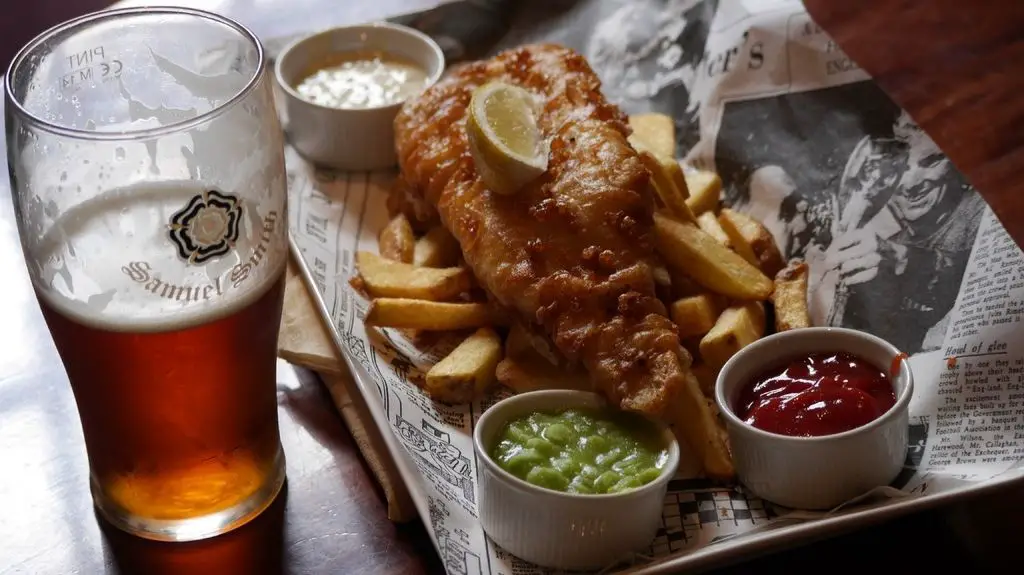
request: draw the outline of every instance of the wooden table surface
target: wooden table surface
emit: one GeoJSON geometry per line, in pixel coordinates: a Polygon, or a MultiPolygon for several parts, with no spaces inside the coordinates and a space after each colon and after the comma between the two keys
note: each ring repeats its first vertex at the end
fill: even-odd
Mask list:
{"type": "MultiPolygon", "coordinates": [[[[226,575],[236,573],[441,573],[441,564],[421,523],[397,527],[386,519],[384,501],[324,388],[312,374],[280,363],[278,395],[283,440],[288,462],[286,490],[266,514],[233,533],[203,542],[184,544],[155,543],[132,538],[102,524],[93,512],[88,489],[84,444],[70,388],[30,288],[18,240],[6,181],[0,181],[0,308],[0,478],[0,575],[18,574],[173,573],[226,575]]],[[[817,573],[837,565],[860,571],[884,567],[886,571],[936,569],[986,572],[1011,561],[1019,532],[1017,519],[1024,511],[1024,494],[1019,489],[1004,491],[807,546],[739,563],[720,573],[745,573],[784,568],[795,573],[817,573]]],[[[378,17],[426,5],[430,0],[378,0],[362,3],[321,0],[190,0],[178,3],[205,7],[238,19],[263,37],[281,36],[314,27],[378,17]]]]}

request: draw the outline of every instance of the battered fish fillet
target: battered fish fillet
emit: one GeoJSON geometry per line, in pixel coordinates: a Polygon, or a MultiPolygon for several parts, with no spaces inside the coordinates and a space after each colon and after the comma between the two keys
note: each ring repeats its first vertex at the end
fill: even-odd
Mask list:
{"type": "Polygon", "coordinates": [[[655,202],[648,186],[648,173],[626,139],[629,132],[625,116],[600,93],[600,81],[581,55],[556,45],[533,45],[507,51],[490,60],[467,65],[405,105],[395,121],[396,142],[404,184],[428,203],[460,244],[466,261],[488,294],[526,327],[548,338],[567,360],[585,366],[597,390],[623,409],[661,415],[689,375],[690,357],[683,347],[661,301],[656,297],[653,270],[660,264],[653,247],[652,216],[655,202]],[[491,193],[477,174],[469,152],[464,126],[471,95],[475,88],[495,79],[520,86],[537,95],[544,106],[538,118],[539,128],[550,144],[548,171],[512,197],[491,193]]]}

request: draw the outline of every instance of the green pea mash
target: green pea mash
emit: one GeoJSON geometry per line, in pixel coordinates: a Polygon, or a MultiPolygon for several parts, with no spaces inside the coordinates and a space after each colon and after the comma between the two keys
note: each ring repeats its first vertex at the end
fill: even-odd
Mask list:
{"type": "Polygon", "coordinates": [[[642,486],[658,478],[667,462],[667,453],[661,435],[651,423],[639,415],[607,409],[568,409],[560,411],[534,412],[509,421],[502,429],[491,454],[492,458],[502,469],[532,484],[557,491],[580,494],[599,494],[616,493],[642,486]]]}

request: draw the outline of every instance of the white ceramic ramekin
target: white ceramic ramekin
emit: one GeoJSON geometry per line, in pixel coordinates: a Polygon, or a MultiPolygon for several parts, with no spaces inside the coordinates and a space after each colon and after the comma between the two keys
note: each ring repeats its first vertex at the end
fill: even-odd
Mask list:
{"type": "Polygon", "coordinates": [[[369,170],[389,168],[396,164],[393,123],[402,103],[366,109],[337,109],[308,102],[299,95],[294,87],[310,69],[331,54],[353,51],[379,51],[408,60],[422,67],[428,75],[427,87],[434,85],[445,69],[442,49],[428,36],[412,28],[386,23],[364,25],[332,28],[297,40],[285,47],[275,62],[275,78],[284,96],[285,128],[291,144],[308,159],[318,164],[344,170],[369,170]]]}
{"type": "Polygon", "coordinates": [[[589,392],[560,390],[546,390],[520,394],[498,402],[482,415],[474,431],[474,445],[477,463],[479,488],[479,517],[484,530],[496,545],[521,558],[542,566],[560,569],[597,569],[609,566],[650,545],[659,526],[668,483],[679,466],[679,446],[670,430],[662,424],[653,422],[661,431],[668,454],[663,472],[656,480],[639,488],[621,493],[602,495],[583,495],[558,492],[530,484],[501,469],[488,455],[504,424],[517,417],[538,410],[577,408],[595,408],[607,405],[599,395],[589,392]]]}
{"type": "Polygon", "coordinates": [[[743,485],[759,497],[786,507],[810,510],[831,509],[876,487],[887,485],[898,475],[904,463],[908,444],[908,407],[913,391],[913,378],[908,363],[894,346],[876,336],[853,330],[838,328],[807,328],[778,333],[764,338],[742,349],[723,366],[717,379],[715,398],[727,427],[738,478],[743,485]],[[896,397],[896,404],[879,418],[861,427],[842,433],[818,437],[793,437],[763,431],[745,423],[734,412],[734,403],[742,388],[765,370],[790,358],[796,359],[811,352],[841,352],[857,355],[890,375],[896,397]]]}

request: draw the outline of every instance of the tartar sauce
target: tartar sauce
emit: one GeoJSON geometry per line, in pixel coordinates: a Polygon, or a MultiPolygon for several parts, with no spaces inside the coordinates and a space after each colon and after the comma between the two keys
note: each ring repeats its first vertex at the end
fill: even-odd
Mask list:
{"type": "Polygon", "coordinates": [[[427,80],[426,72],[415,64],[397,57],[379,52],[356,51],[343,53],[333,57],[328,65],[318,69],[301,80],[296,87],[301,97],[315,104],[336,108],[361,109],[385,106],[401,102],[423,90],[427,80]]]}

